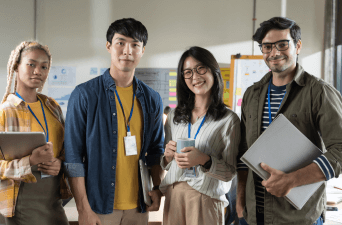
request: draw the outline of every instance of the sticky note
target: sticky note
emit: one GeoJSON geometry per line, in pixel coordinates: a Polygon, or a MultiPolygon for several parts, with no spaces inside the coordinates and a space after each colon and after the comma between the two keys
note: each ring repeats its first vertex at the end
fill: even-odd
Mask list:
{"type": "Polygon", "coordinates": [[[175,104],[170,104],[168,105],[172,108],[176,108],[177,105],[175,104]]]}
{"type": "Polygon", "coordinates": [[[237,106],[241,106],[242,100],[243,99],[238,99],[237,106]]]}
{"type": "Polygon", "coordinates": [[[176,87],[176,80],[169,80],[169,87],[176,87]]]}
{"type": "Polygon", "coordinates": [[[177,101],[177,98],[175,97],[169,97],[169,101],[177,101]]]}
{"type": "Polygon", "coordinates": [[[236,88],[236,95],[241,95],[241,88],[236,88]]]}
{"type": "Polygon", "coordinates": [[[169,88],[169,92],[176,92],[176,88],[169,88]]]}
{"type": "Polygon", "coordinates": [[[177,72],[169,72],[169,76],[177,76],[177,72]]]}
{"type": "Polygon", "coordinates": [[[169,92],[169,96],[176,96],[176,92],[169,92]]]}
{"type": "Polygon", "coordinates": [[[225,99],[229,99],[229,92],[224,92],[223,98],[225,99]]]}

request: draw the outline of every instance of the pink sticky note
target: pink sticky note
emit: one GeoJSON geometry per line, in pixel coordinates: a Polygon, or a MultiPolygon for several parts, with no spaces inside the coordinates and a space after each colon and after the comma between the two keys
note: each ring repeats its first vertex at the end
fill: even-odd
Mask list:
{"type": "Polygon", "coordinates": [[[176,96],[176,92],[169,92],[169,96],[176,96]]]}
{"type": "Polygon", "coordinates": [[[177,105],[175,104],[170,104],[168,105],[172,108],[176,108],[177,105]]]}
{"type": "Polygon", "coordinates": [[[243,99],[238,99],[237,106],[241,106],[242,100],[243,99]]]}

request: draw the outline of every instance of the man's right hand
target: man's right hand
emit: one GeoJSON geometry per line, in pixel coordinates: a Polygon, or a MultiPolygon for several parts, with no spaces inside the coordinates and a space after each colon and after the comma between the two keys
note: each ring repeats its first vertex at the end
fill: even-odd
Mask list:
{"type": "Polygon", "coordinates": [[[165,165],[169,164],[173,159],[176,151],[177,149],[177,143],[174,141],[171,140],[167,143],[169,144],[166,144],[165,148],[164,157],[164,161],[165,165]]]}
{"type": "Polygon", "coordinates": [[[98,216],[92,210],[88,210],[88,211],[79,212],[79,217],[78,219],[79,225],[102,225],[102,224],[98,216]]]}
{"type": "Polygon", "coordinates": [[[42,163],[49,162],[53,161],[54,157],[53,152],[53,144],[50,142],[48,142],[48,143],[44,145],[33,150],[31,156],[29,157],[30,165],[33,166],[42,163]]]}

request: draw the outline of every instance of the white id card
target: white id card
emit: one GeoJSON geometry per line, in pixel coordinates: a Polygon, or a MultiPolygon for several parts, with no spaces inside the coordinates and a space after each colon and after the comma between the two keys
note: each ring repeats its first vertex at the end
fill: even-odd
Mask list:
{"type": "Polygon", "coordinates": [[[198,172],[197,167],[193,166],[195,167],[193,167],[186,169],[185,170],[184,175],[185,173],[185,177],[192,178],[196,178],[198,176],[198,172]]]}
{"type": "Polygon", "coordinates": [[[137,155],[137,151],[136,138],[135,136],[131,136],[130,132],[127,132],[127,136],[125,138],[124,136],[125,150],[126,156],[137,155]]]}

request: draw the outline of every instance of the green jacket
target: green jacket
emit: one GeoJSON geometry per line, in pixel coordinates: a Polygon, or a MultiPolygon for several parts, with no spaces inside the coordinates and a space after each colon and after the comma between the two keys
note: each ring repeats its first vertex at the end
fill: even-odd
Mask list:
{"type": "MultiPolygon", "coordinates": [[[[342,163],[342,99],[340,93],[333,87],[322,80],[309,74],[297,63],[297,70],[294,78],[290,83],[286,85],[286,94],[276,116],[280,113],[284,114],[299,130],[317,146],[321,149],[333,168],[336,178],[341,173],[342,163]]],[[[297,210],[283,197],[278,198],[265,191],[265,225],[274,224],[278,225],[285,224],[291,224],[312,225],[325,210],[326,198],[325,193],[326,183],[323,184],[308,201],[301,210],[297,210]]],[[[257,139],[261,133],[261,128],[263,109],[269,81],[273,72],[269,72],[259,81],[247,89],[243,97],[241,112],[241,140],[238,157],[240,158],[257,139]]],[[[256,204],[253,172],[249,169],[246,187],[246,206],[244,212],[244,216],[249,225],[256,224],[256,204]]]]}

